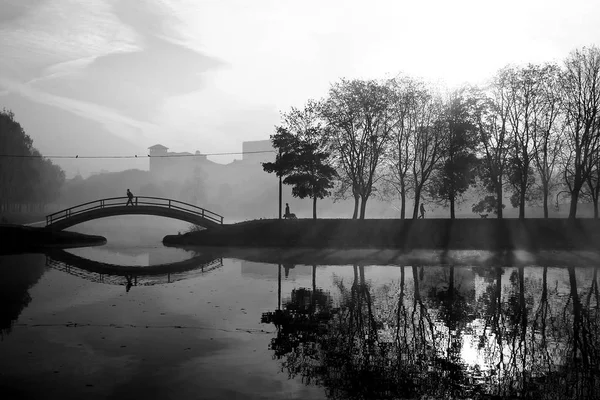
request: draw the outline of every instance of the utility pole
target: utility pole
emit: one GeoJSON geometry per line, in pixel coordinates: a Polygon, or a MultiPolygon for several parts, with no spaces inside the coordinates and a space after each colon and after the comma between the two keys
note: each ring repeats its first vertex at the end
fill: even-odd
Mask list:
{"type": "MultiPolygon", "coordinates": [[[[279,220],[283,219],[282,218],[282,173],[283,172],[279,171],[279,220]]],[[[281,149],[279,149],[279,152],[277,156],[278,161],[280,160],[281,156],[281,149]]]]}

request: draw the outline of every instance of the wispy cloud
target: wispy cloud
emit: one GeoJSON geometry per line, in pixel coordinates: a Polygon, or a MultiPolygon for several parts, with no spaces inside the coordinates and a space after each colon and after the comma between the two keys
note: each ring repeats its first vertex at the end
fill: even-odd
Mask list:
{"type": "Polygon", "coordinates": [[[42,69],[52,65],[120,52],[139,51],[141,45],[139,36],[130,28],[115,17],[110,6],[103,1],[90,1],[67,0],[63,1],[45,1],[17,20],[4,24],[0,30],[0,50],[3,54],[0,70],[4,75],[12,68],[13,72],[25,71],[30,73],[35,69],[42,69]]]}
{"type": "Polygon", "coordinates": [[[53,105],[102,124],[118,135],[133,140],[163,141],[170,146],[179,143],[206,151],[235,149],[240,140],[267,138],[278,120],[276,111],[302,105],[308,98],[325,96],[331,82],[343,77],[372,78],[400,72],[435,80],[444,79],[450,85],[487,78],[505,63],[536,62],[558,59],[575,47],[587,44],[600,36],[600,2],[573,0],[567,8],[559,0],[506,0],[502,5],[472,0],[416,2],[412,1],[383,0],[372,3],[356,0],[306,1],[248,0],[215,1],[179,0],[43,0],[19,0],[31,5],[11,13],[0,26],[0,97],[12,90],[34,101],[53,105]]]}
{"type": "Polygon", "coordinates": [[[57,107],[88,119],[93,120],[103,125],[116,135],[125,139],[133,143],[150,141],[152,137],[156,137],[159,128],[154,124],[141,121],[125,116],[113,109],[94,104],[54,95],[38,90],[29,85],[14,81],[4,78],[0,78],[0,86],[7,88],[8,91],[17,93],[33,101],[57,107]]]}

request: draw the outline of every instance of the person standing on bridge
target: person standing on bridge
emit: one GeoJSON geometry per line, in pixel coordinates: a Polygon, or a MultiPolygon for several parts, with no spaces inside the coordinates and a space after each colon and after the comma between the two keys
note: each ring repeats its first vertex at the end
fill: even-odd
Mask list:
{"type": "Polygon", "coordinates": [[[133,200],[134,195],[132,193],[128,188],[127,190],[127,194],[128,200],[126,204],[127,207],[130,203],[132,206],[134,205],[133,200]]]}

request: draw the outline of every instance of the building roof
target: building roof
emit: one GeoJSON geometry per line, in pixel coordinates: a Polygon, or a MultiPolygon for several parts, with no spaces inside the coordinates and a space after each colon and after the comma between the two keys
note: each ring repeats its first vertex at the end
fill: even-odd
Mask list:
{"type": "Polygon", "coordinates": [[[149,149],[163,149],[167,150],[168,148],[160,144],[156,144],[156,145],[149,147],[149,149]]]}

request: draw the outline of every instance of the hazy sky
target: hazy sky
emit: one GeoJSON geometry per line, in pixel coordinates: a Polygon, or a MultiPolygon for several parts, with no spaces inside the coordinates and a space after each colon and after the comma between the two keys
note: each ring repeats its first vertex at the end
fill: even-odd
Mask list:
{"type": "MultiPolygon", "coordinates": [[[[402,72],[451,85],[484,80],[507,63],[559,61],[576,47],[600,43],[600,2],[587,0],[553,1],[544,0],[496,1],[327,1],[241,0],[237,1],[165,0],[0,0],[0,107],[12,109],[38,149],[45,154],[103,155],[108,154],[146,154],[146,148],[159,142],[174,151],[228,152],[241,150],[241,141],[267,139],[279,121],[279,112],[302,104],[309,98],[323,98],[330,84],[342,77],[379,78],[402,72]]],[[[84,174],[103,168],[111,170],[135,167],[147,170],[147,161],[90,161],[78,160],[60,162],[71,176],[78,169],[84,174]]],[[[212,157],[217,162],[229,162],[233,157],[212,157]]]]}

